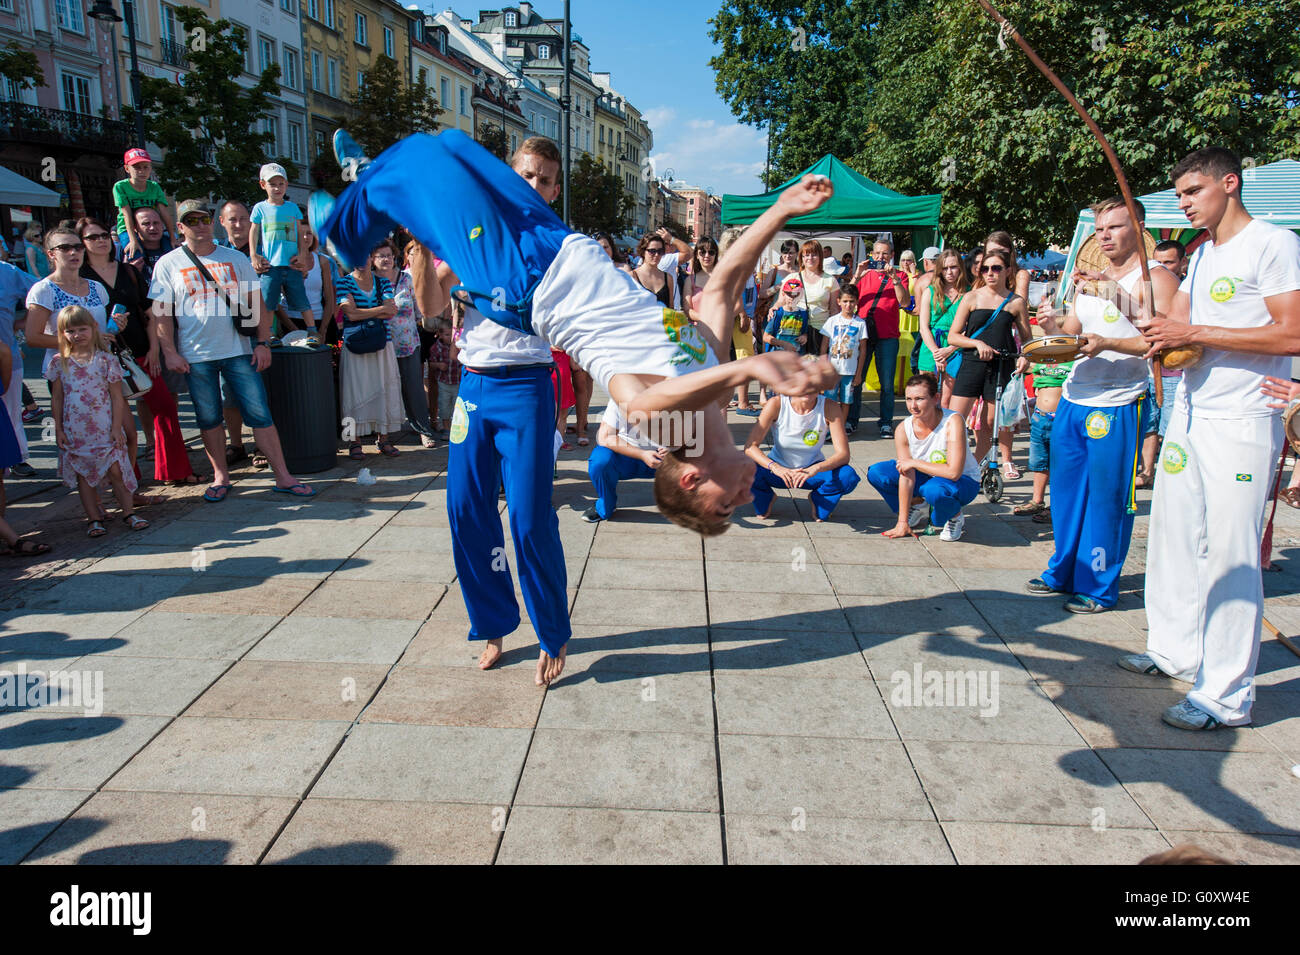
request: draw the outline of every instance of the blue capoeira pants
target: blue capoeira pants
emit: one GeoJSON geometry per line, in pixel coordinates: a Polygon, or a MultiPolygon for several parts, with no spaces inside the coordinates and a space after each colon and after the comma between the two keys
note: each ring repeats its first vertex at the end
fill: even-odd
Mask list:
{"type": "MultiPolygon", "coordinates": [[[[979,492],[979,484],[975,479],[963,474],[955,481],[915,471],[913,475],[915,479],[914,494],[923,498],[930,507],[930,523],[935,526],[945,524],[958,515],[963,507],[975,499],[979,492]]],[[[901,478],[895,459],[876,463],[868,469],[867,480],[879,492],[895,514],[899,512],[899,489],[901,478]]]]}
{"type": "Polygon", "coordinates": [[[1134,488],[1142,438],[1142,398],[1124,406],[1097,408],[1076,404],[1062,398],[1056,413],[1050,453],[1050,498],[1055,551],[1041,579],[1056,591],[1090,597],[1105,607],[1114,606],[1118,598],[1118,580],[1128,551],[1135,514],[1134,488]]]}
{"type": "Polygon", "coordinates": [[[554,658],[571,635],[568,611],[566,571],[556,516],[551,504],[552,485],[551,452],[556,412],[549,370],[545,367],[513,369],[493,376],[466,371],[462,379],[453,417],[447,476],[447,498],[454,562],[471,625],[469,640],[497,639],[514,631],[521,621],[506,557],[498,506],[498,474],[503,482],[524,602],[542,648],[554,658]]]}
{"type": "Polygon", "coordinates": [[[619,481],[640,478],[654,478],[656,471],[640,460],[617,453],[604,446],[597,446],[588,458],[588,472],[597,494],[595,509],[601,519],[608,519],[617,507],[617,488],[619,481]]]}
{"type": "Polygon", "coordinates": [[[365,260],[374,246],[400,224],[452,268],[482,315],[498,323],[531,334],[531,296],[571,231],[523,178],[460,130],[447,130],[437,136],[414,133],[380,154],[340,196],[321,231],[351,263],[365,260]]]}
{"type": "MultiPolygon", "coordinates": [[[[832,470],[818,472],[809,477],[802,487],[808,490],[818,519],[827,520],[843,496],[854,490],[860,482],[860,477],[850,464],[846,464],[832,470]]],[[[766,467],[757,466],[751,489],[756,514],[762,515],[768,512],[774,497],[774,488],[786,488],[785,482],[766,467]]]]}

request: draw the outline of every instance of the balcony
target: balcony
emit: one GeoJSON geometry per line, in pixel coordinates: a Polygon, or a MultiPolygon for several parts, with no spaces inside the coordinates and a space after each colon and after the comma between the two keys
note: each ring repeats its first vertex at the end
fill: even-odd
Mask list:
{"type": "Polygon", "coordinates": [[[163,64],[181,68],[188,68],[185,44],[170,40],[162,39],[160,43],[161,49],[161,57],[163,64]]]}
{"type": "Polygon", "coordinates": [[[0,141],[47,144],[72,147],[90,151],[119,154],[134,143],[134,133],[130,124],[87,114],[11,102],[0,102],[0,141]]]}

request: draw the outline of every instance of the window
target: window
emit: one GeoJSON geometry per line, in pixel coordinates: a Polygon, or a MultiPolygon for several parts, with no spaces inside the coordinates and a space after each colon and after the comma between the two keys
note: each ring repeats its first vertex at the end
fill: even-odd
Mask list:
{"type": "Polygon", "coordinates": [[[340,26],[335,17],[334,0],[321,0],[321,12],[322,10],[321,22],[326,26],[333,30],[339,30],[340,26]]]}
{"type": "Polygon", "coordinates": [[[391,58],[395,58],[394,34],[391,28],[385,26],[383,30],[384,50],[385,55],[391,58]]]}
{"type": "Polygon", "coordinates": [[[91,78],[86,76],[69,72],[64,72],[61,77],[61,85],[63,97],[63,107],[66,111],[78,113],[85,115],[93,115],[94,111],[91,93],[91,78]]]}
{"type": "Polygon", "coordinates": [[[328,85],[328,92],[330,96],[339,97],[339,65],[336,59],[330,58],[327,63],[328,85]]]}
{"type": "Polygon", "coordinates": [[[271,139],[267,143],[265,148],[267,157],[274,157],[280,155],[279,144],[279,123],[278,118],[272,117],[268,117],[263,120],[263,132],[271,134],[271,139]]]}
{"type": "Polygon", "coordinates": [[[450,91],[449,80],[446,77],[440,78],[440,105],[447,109],[450,105],[450,91]]]}
{"type": "Polygon", "coordinates": [[[421,67],[417,73],[417,81],[418,85],[427,87],[427,68],[421,67]]]}
{"type": "Polygon", "coordinates": [[[511,135],[511,150],[512,156],[518,149],[518,141],[516,133],[512,132],[511,135]]]}
{"type": "Polygon", "coordinates": [[[302,124],[293,122],[288,122],[288,133],[289,139],[288,143],[289,151],[288,149],[289,158],[295,163],[301,163],[302,159],[302,124]]]}
{"type": "Polygon", "coordinates": [[[258,57],[258,73],[260,74],[273,65],[276,61],[274,45],[274,41],[266,37],[259,35],[257,39],[258,57]]]}
{"type": "Polygon", "coordinates": [[[605,141],[605,128],[602,123],[599,127],[599,143],[603,145],[605,141]]]}
{"type": "Polygon", "coordinates": [[[509,28],[513,28],[517,26],[517,13],[514,11],[505,11],[505,26],[509,28]]]}
{"type": "Polygon", "coordinates": [[[307,14],[309,17],[318,21],[320,20],[320,11],[319,0],[307,0],[307,14]]]}
{"type": "Polygon", "coordinates": [[[280,0],[280,6],[282,10],[291,14],[297,14],[298,10],[298,6],[295,0],[280,0]]]}
{"type": "Polygon", "coordinates": [[[364,72],[358,69],[357,74],[357,91],[360,92],[364,87],[365,81],[364,76],[364,72]]]}
{"type": "Polygon", "coordinates": [[[0,0],[0,10],[14,13],[13,0],[0,0]]]}
{"type": "Polygon", "coordinates": [[[311,79],[310,83],[312,89],[318,91],[322,90],[321,57],[319,51],[310,51],[311,79]]]}
{"type": "Polygon", "coordinates": [[[318,130],[314,130],[315,146],[315,152],[317,157],[321,156],[325,151],[326,145],[326,137],[324,131],[318,130]]]}
{"type": "Polygon", "coordinates": [[[364,14],[355,13],[355,42],[360,45],[364,46],[368,46],[368,29],[367,18],[364,14]]]}
{"type": "Polygon", "coordinates": [[[469,116],[468,99],[468,89],[463,85],[459,87],[459,113],[463,116],[469,116]]]}
{"type": "Polygon", "coordinates": [[[235,23],[230,27],[231,35],[244,57],[244,69],[248,72],[249,47],[247,30],[241,25],[235,23]]]}
{"type": "Polygon", "coordinates": [[[79,0],[55,0],[57,24],[63,29],[78,33],[85,33],[84,22],[79,0]]]}
{"type": "Polygon", "coordinates": [[[542,43],[538,47],[538,58],[542,60],[549,60],[551,56],[551,52],[549,44],[542,43]]]}
{"type": "Polygon", "coordinates": [[[300,81],[301,75],[298,51],[285,47],[283,51],[283,71],[281,79],[283,85],[294,90],[300,89],[300,81]]]}

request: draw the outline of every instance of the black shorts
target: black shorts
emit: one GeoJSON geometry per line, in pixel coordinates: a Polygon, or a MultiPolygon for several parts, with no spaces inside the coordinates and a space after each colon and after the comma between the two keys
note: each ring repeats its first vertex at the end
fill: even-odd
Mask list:
{"type": "Polygon", "coordinates": [[[952,393],[952,397],[974,398],[983,397],[986,402],[994,402],[998,388],[1006,386],[1011,379],[1015,364],[1013,360],[995,358],[989,361],[978,360],[973,351],[964,354],[954,382],[952,393]]]}

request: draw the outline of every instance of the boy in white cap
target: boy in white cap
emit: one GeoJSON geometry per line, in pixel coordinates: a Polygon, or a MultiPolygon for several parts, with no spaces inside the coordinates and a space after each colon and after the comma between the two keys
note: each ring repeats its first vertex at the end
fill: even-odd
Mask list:
{"type": "Polygon", "coordinates": [[[287,176],[283,167],[276,163],[267,163],[260,168],[259,185],[267,194],[267,199],[256,204],[252,211],[249,244],[253,266],[260,274],[263,298],[267,308],[273,311],[279,306],[282,292],[289,309],[300,313],[301,320],[310,328],[315,321],[306,292],[299,254],[304,217],[296,203],[286,200],[287,176]]]}

